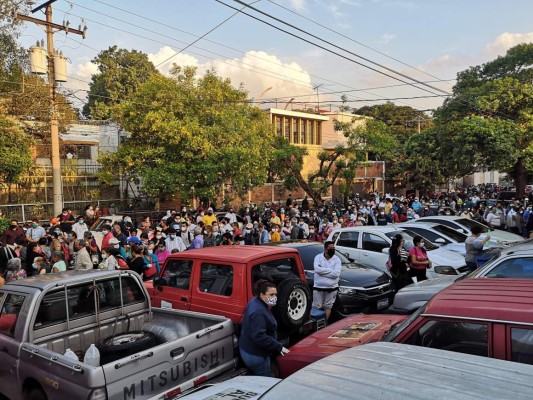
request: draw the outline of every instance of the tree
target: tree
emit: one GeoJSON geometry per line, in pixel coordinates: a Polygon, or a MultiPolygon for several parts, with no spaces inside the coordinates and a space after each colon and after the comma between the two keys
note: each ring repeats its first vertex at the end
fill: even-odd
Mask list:
{"type": "Polygon", "coordinates": [[[8,201],[11,202],[11,185],[17,183],[21,175],[31,167],[32,163],[31,148],[30,150],[31,138],[17,125],[16,121],[0,113],[0,159],[3,161],[0,164],[0,176],[3,183],[7,185],[8,189],[8,201]]]}
{"type": "Polygon", "coordinates": [[[272,151],[273,135],[272,127],[263,111],[249,105],[246,92],[231,86],[231,81],[220,78],[214,71],[208,71],[203,77],[197,78],[195,68],[189,67],[183,68],[177,67],[172,70],[172,77],[165,77],[155,73],[124,101],[112,107],[112,115],[132,136],[119,146],[118,153],[101,156],[104,171],[101,177],[107,184],[116,181],[117,168],[125,178],[140,183],[143,193],[154,196],[177,193],[184,199],[188,199],[193,195],[203,198],[209,198],[217,194],[222,183],[230,184],[239,194],[243,194],[253,186],[265,184],[272,151]]]}
{"type": "Polygon", "coordinates": [[[94,119],[107,119],[111,117],[112,108],[137,90],[140,85],[149,80],[151,76],[159,73],[156,69],[145,53],[134,50],[119,49],[117,46],[113,46],[108,49],[100,52],[92,61],[98,66],[98,73],[92,76],[89,88],[88,101],[82,111],[85,116],[90,116],[94,119]]]}
{"type": "Polygon", "coordinates": [[[508,50],[506,55],[481,65],[472,67],[459,73],[457,82],[453,89],[453,96],[447,99],[435,113],[437,129],[447,138],[441,150],[441,159],[446,162],[443,165],[449,175],[461,176],[487,169],[495,169],[509,174],[514,180],[518,196],[524,195],[527,173],[533,170],[533,43],[518,45],[508,50]]]}
{"type": "Polygon", "coordinates": [[[322,198],[334,184],[340,182],[345,197],[350,190],[358,168],[370,160],[376,160],[390,157],[398,146],[397,141],[384,123],[365,119],[363,124],[356,124],[358,118],[354,116],[353,122],[343,122],[335,121],[335,130],[342,131],[346,140],[338,145],[332,150],[322,152],[318,154],[319,165],[317,170],[313,171],[306,177],[302,174],[303,159],[306,154],[305,149],[292,145],[285,139],[281,137],[276,137],[276,147],[272,172],[277,177],[283,179],[286,188],[293,189],[297,183],[317,205],[322,202],[322,198]]]}

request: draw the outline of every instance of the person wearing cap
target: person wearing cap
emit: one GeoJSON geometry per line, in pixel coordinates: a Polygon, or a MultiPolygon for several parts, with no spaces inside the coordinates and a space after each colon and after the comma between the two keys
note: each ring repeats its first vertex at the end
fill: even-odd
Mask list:
{"type": "Polygon", "coordinates": [[[212,226],[212,223],[216,221],[216,217],[213,212],[213,208],[209,207],[207,210],[207,212],[203,217],[203,221],[206,226],[212,226]]]}
{"type": "Polygon", "coordinates": [[[180,252],[186,251],[186,247],[181,237],[176,234],[177,233],[175,229],[171,228],[168,235],[165,239],[165,243],[166,247],[167,250],[172,253],[173,250],[176,249],[180,252]]]}

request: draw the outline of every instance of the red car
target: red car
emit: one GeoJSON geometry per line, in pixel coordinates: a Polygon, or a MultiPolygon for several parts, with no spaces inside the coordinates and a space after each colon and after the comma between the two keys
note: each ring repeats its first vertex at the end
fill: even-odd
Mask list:
{"type": "Polygon", "coordinates": [[[533,280],[499,278],[489,279],[468,279],[455,283],[437,294],[424,306],[402,322],[402,317],[394,315],[361,315],[342,320],[310,336],[290,348],[291,352],[284,357],[277,357],[280,375],[284,378],[314,361],[346,348],[380,340],[434,348],[525,363],[533,365],[533,280]]]}

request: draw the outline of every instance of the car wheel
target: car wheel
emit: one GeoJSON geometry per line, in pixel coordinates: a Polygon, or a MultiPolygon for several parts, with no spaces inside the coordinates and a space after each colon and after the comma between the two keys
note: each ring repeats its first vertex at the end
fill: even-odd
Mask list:
{"type": "Polygon", "coordinates": [[[97,345],[100,355],[101,366],[119,359],[153,347],[157,345],[157,339],[154,333],[147,331],[133,331],[106,338],[97,345]]]}
{"type": "Polygon", "coordinates": [[[286,328],[293,329],[301,327],[308,318],[311,306],[311,293],[309,287],[306,282],[298,279],[286,279],[279,284],[278,289],[278,301],[276,306],[274,309],[274,313],[281,324],[286,328]]]}

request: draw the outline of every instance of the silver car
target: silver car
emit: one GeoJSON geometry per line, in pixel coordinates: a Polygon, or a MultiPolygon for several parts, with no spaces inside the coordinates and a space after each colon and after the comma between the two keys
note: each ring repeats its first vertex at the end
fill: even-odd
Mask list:
{"type": "Polygon", "coordinates": [[[424,281],[404,287],[396,294],[392,305],[389,309],[389,312],[398,313],[411,313],[427,302],[435,294],[457,281],[466,278],[508,278],[533,279],[533,239],[529,239],[518,244],[507,247],[503,249],[494,249],[495,256],[482,267],[467,275],[457,276],[444,276],[424,281]]]}

